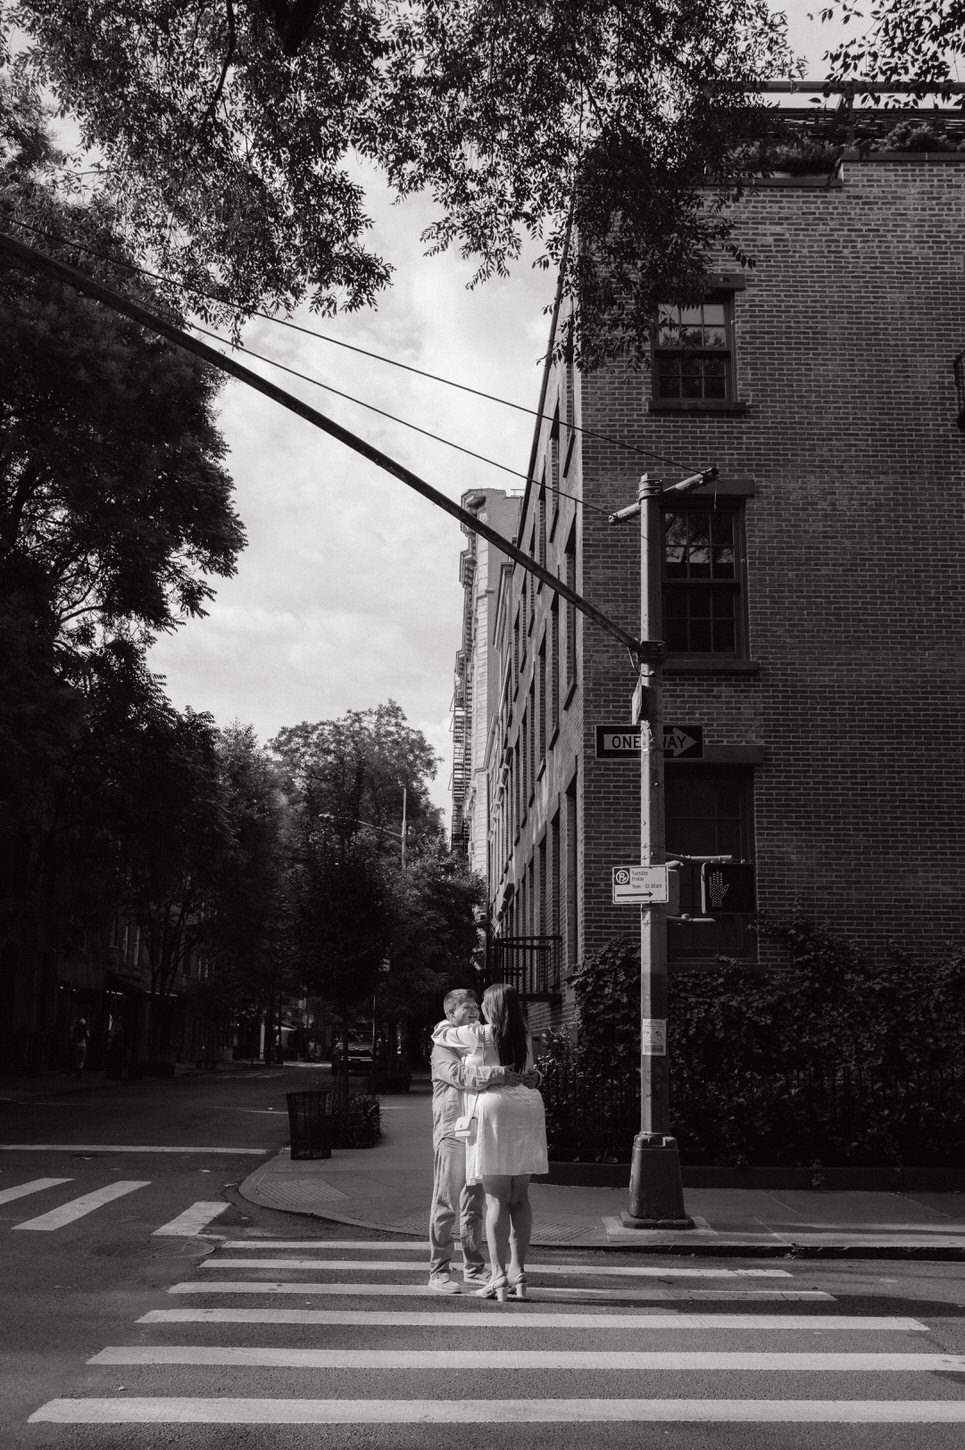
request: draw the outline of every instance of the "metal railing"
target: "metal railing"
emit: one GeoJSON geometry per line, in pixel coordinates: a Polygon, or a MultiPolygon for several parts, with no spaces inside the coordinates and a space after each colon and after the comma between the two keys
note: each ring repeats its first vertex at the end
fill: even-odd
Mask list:
{"type": "Polygon", "coordinates": [[[513,985],[522,997],[551,994],[560,990],[560,969],[562,950],[562,936],[495,937],[489,944],[488,959],[484,973],[485,985],[495,982],[505,982],[513,985]]]}
{"type": "MultiPolygon", "coordinates": [[[[684,1163],[780,1165],[821,1163],[825,1166],[960,1166],[965,1142],[965,1065],[938,1063],[897,1068],[842,1066],[826,1062],[781,1073],[719,1070],[710,1085],[681,1062],[671,1068],[671,1121],[684,1163]]],[[[611,1063],[597,1071],[572,1060],[543,1062],[543,1091],[552,1154],[560,1158],[616,1158],[627,1161],[640,1101],[635,1066],[620,1074],[611,1063]]]]}

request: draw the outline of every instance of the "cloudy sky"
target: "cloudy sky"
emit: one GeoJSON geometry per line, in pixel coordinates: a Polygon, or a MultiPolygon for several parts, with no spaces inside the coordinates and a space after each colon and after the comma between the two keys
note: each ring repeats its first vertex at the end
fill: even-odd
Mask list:
{"type": "MultiPolygon", "coordinates": [[[[220,725],[239,719],[266,741],[285,725],[332,718],[394,698],[442,757],[432,796],[448,813],[451,760],[450,716],[453,664],[462,624],[458,561],[466,540],[457,522],[398,482],[277,405],[232,380],[221,396],[220,421],[249,542],[233,579],[221,582],[207,616],[158,641],[151,658],[176,706],[210,711],[220,725]]],[[[472,267],[453,256],[425,258],[418,235],[434,214],[424,199],[393,207],[374,181],[368,192],[373,244],[396,268],[395,284],[375,310],[327,321],[299,313],[294,320],[331,337],[536,409],[554,279],[532,267],[533,250],[509,278],[466,291],[472,267]]],[[[254,322],[245,333],[246,347],[522,473],[527,465],[534,421],[523,414],[267,322],[254,322]]],[[[481,486],[520,490],[524,481],[326,392],[250,359],[249,365],[405,464],[451,498],[481,486]]],[[[818,63],[826,36],[807,18],[808,0],[791,0],[792,39],[818,63]]]]}

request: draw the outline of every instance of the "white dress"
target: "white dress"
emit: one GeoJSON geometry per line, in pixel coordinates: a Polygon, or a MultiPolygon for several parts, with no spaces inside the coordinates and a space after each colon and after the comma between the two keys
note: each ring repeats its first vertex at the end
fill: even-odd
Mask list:
{"type": "MultiPolygon", "coordinates": [[[[520,1086],[491,1087],[480,1094],[465,1094],[465,1112],[476,1114],[476,1143],[467,1146],[466,1178],[469,1183],[479,1182],[484,1176],[538,1174],[547,1174],[548,1166],[544,1103],[538,1090],[520,1086]]],[[[490,1029],[479,1024],[458,1029],[460,1044],[475,1041],[466,1061],[468,1066],[499,1066],[499,1060],[490,1029]]],[[[528,1040],[526,1069],[531,1069],[533,1064],[532,1048],[528,1040]]]]}

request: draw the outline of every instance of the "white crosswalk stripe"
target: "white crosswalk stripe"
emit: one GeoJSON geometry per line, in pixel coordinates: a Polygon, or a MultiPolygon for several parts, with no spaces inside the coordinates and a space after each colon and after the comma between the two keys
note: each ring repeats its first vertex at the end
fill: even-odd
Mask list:
{"type": "Polygon", "coordinates": [[[895,1371],[965,1373],[965,1355],[949,1353],[919,1354],[736,1352],[704,1352],[650,1351],[644,1352],[484,1350],[364,1350],[163,1345],[109,1347],[89,1358],[87,1364],[136,1365],[164,1364],[343,1369],[387,1369],[458,1370],[494,1369],[530,1372],[535,1369],[688,1370],[733,1370],[871,1372],[895,1371]]]}
{"type": "MultiPolygon", "coordinates": [[[[150,1180],[123,1180],[114,1182],[62,1203],[44,1213],[10,1225],[11,1231],[55,1232],[87,1216],[138,1189],[150,1186],[150,1180]]],[[[226,1200],[194,1202],[175,1217],[152,1231],[152,1236],[171,1237],[196,1237],[229,1207],[226,1200]]],[[[26,1197],[74,1183],[75,1179],[67,1177],[48,1177],[29,1180],[0,1190],[0,1205],[11,1203],[26,1197]]]]}
{"type": "Polygon", "coordinates": [[[456,1424],[530,1423],[685,1422],[692,1423],[965,1424],[965,1402],[936,1401],[694,1400],[604,1399],[369,1400],[215,1399],[172,1397],[168,1399],[130,1397],[122,1399],[54,1399],[30,1416],[30,1422],[118,1424],[337,1424],[362,1425],[415,1423],[456,1424]]]}
{"type": "Polygon", "coordinates": [[[18,1199],[44,1190],[71,1182],[71,1178],[57,1178],[49,1177],[32,1180],[0,1191],[0,1204],[14,1201],[18,1199]]]}
{"type": "Polygon", "coordinates": [[[192,1237],[200,1233],[217,1217],[227,1209],[228,1205],[227,1201],[197,1201],[174,1219],[154,1230],[152,1236],[192,1237]]]}
{"type": "MultiPolygon", "coordinates": [[[[575,1300],[612,1302],[616,1301],[667,1300],[764,1302],[829,1301],[834,1297],[823,1290],[796,1290],[739,1285],[731,1288],[698,1288],[686,1283],[671,1287],[646,1283],[634,1289],[538,1286],[530,1290],[530,1301],[538,1303],[559,1300],[571,1303],[575,1300]]],[[[438,1302],[440,1295],[424,1282],[418,1284],[382,1283],[347,1283],[333,1282],[312,1285],[310,1293],[327,1296],[426,1298],[438,1302]]],[[[251,1284],[251,1292],[259,1292],[259,1281],[243,1281],[251,1284]]],[[[211,1292],[211,1283],[201,1285],[196,1292],[211,1292]]],[[[290,1289],[295,1293],[304,1284],[291,1284],[290,1289]]],[[[463,1287],[464,1294],[471,1294],[471,1287],[463,1287]]]]}
{"type": "Polygon", "coordinates": [[[72,1200],[44,1214],[14,1225],[13,1230],[40,1231],[53,1231],[73,1222],[112,1201],[149,1185],[149,1181],[121,1180],[72,1200]]]}
{"type": "MultiPolygon", "coordinates": [[[[788,1271],[722,1269],[636,1266],[624,1267],[607,1264],[590,1265],[540,1264],[539,1275],[575,1277],[618,1276],[622,1278],[733,1278],[790,1277],[788,1271]]],[[[262,1269],[282,1267],[294,1270],[336,1270],[340,1272],[415,1272],[425,1276],[425,1263],[402,1260],[279,1259],[261,1259],[254,1263],[246,1259],[221,1258],[204,1264],[203,1268],[227,1269],[256,1267],[262,1269]]]]}
{"type": "Polygon", "coordinates": [[[146,1425],[174,1424],[354,1426],[512,1424],[707,1424],[965,1425],[965,1354],[930,1349],[927,1324],[912,1316],[835,1312],[833,1295],[790,1282],[800,1270],[749,1270],[729,1266],[587,1262],[534,1264],[530,1303],[501,1305],[463,1294],[441,1302],[425,1282],[425,1243],[254,1240],[226,1242],[201,1266],[214,1274],[170,1285],[170,1296],[204,1301],[148,1310],[136,1321],[142,1342],[156,1326],[164,1342],[108,1345],[87,1360],[93,1375],[124,1369],[125,1394],[115,1395],[116,1377],[102,1383],[107,1394],[84,1397],[50,1399],[29,1418],[36,1423],[146,1425]],[[331,1371],[347,1376],[342,1394],[318,1399],[292,1392],[295,1372],[331,1371]],[[373,1299],[402,1300],[432,1295],[433,1307],[329,1307],[340,1298],[373,1299]],[[478,1373],[501,1376],[488,1398],[446,1399],[452,1388],[475,1389],[464,1377],[478,1373]],[[413,1392],[380,1398],[380,1375],[413,1376],[413,1392]],[[836,1380],[853,1393],[862,1374],[875,1377],[867,1398],[835,1397],[826,1390],[836,1380]],[[733,1375],[753,1376],[754,1390],[725,1397],[713,1392],[733,1375]],[[923,1375],[944,1376],[945,1398],[917,1398],[923,1375]],[[191,1325],[223,1327],[222,1343],[192,1343],[191,1325]],[[520,1395],[518,1375],[538,1372],[543,1396],[520,1395]],[[769,1395],[781,1375],[792,1375],[803,1397],[769,1395]],[[506,1323],[526,1326],[525,1349],[505,1344],[506,1323]],[[236,1307],[209,1302],[221,1295],[280,1300],[236,1307]],[[173,1394],[144,1394],[169,1369],[173,1394]],[[613,1393],[601,1398],[600,1376],[613,1375],[613,1393]],[[259,1277],[280,1267],[294,1276],[276,1281],[259,1277]],[[688,1307],[710,1299],[722,1307],[705,1312],[688,1307]],[[848,1334],[846,1351],[825,1337],[830,1334],[848,1334]],[[249,1343],[251,1326],[263,1326],[262,1343],[249,1343]],[[558,1336],[541,1347],[536,1334],[544,1329],[558,1336]],[[424,1276],[420,1285],[404,1282],[410,1270],[424,1276]],[[554,1397],[554,1374],[568,1375],[554,1397]],[[699,1389],[687,1387],[686,1375],[699,1376],[699,1389]],[[271,1393],[276,1374],[285,1391],[271,1393]]]}

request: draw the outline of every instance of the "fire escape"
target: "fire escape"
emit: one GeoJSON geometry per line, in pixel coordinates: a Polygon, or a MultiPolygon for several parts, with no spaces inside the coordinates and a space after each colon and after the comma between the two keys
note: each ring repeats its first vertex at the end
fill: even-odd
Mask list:
{"type": "Polygon", "coordinates": [[[452,851],[467,856],[469,844],[469,822],[465,813],[472,784],[472,655],[475,598],[473,589],[476,566],[475,541],[473,536],[460,558],[460,578],[464,591],[462,644],[456,655],[452,710],[453,722],[452,813],[452,851]]]}

